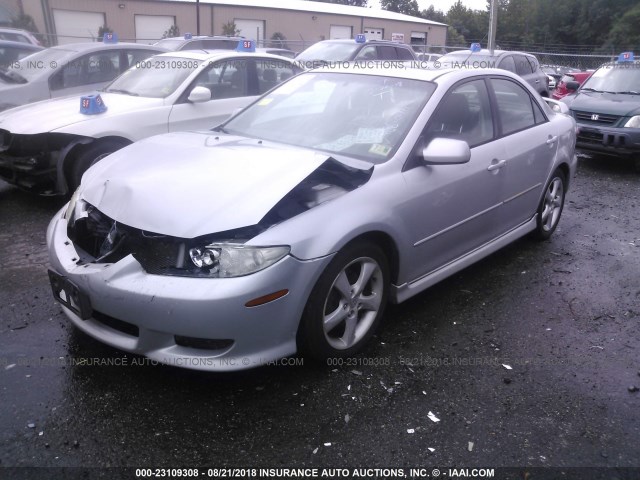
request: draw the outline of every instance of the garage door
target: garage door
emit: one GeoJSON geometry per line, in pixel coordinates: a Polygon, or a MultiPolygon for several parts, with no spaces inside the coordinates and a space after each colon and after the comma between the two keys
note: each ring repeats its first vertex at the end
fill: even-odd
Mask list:
{"type": "Polygon", "coordinates": [[[57,31],[57,40],[58,44],[64,44],[80,42],[93,41],[97,38],[99,29],[106,24],[105,18],[105,14],[101,12],[88,12],[64,10],[53,9],[53,17],[56,33],[57,31]]]}
{"type": "Polygon", "coordinates": [[[379,28],[367,27],[364,28],[364,33],[367,40],[382,40],[383,38],[383,30],[379,28]]]}
{"type": "Polygon", "coordinates": [[[352,39],[352,26],[348,26],[330,25],[330,39],[352,39]]]}
{"type": "Polygon", "coordinates": [[[153,43],[158,40],[162,39],[164,34],[175,24],[175,16],[145,15],[135,15],[135,29],[136,41],[139,43],[153,43]]]}
{"type": "Polygon", "coordinates": [[[240,31],[239,35],[249,39],[260,40],[264,40],[264,21],[260,20],[256,20],[234,19],[234,23],[236,24],[236,28],[240,31]]]}

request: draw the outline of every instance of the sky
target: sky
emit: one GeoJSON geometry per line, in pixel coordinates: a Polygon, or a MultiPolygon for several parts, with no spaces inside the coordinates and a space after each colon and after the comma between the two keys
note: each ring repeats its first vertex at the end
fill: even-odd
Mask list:
{"type": "MultiPolygon", "coordinates": [[[[446,14],[449,9],[457,0],[418,0],[420,10],[426,9],[433,4],[436,10],[442,10],[446,14]]],[[[486,0],[462,0],[462,3],[468,8],[476,10],[485,10],[487,5],[486,0]]],[[[367,5],[375,8],[379,8],[379,0],[369,0],[367,5]]]]}

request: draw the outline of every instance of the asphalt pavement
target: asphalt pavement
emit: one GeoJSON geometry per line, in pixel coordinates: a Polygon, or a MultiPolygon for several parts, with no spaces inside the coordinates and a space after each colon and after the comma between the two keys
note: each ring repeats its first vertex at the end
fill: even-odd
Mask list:
{"type": "MultiPolygon", "coordinates": [[[[640,393],[632,387],[640,387],[640,177],[627,162],[582,158],[558,229],[548,243],[524,238],[403,304],[388,307],[383,326],[368,349],[352,360],[320,366],[299,358],[241,373],[211,374],[158,365],[102,345],[73,328],[54,301],[48,284],[45,232],[49,220],[64,203],[62,199],[34,197],[0,182],[0,478],[14,467],[271,467],[275,468],[400,467],[640,467],[640,393]]],[[[32,478],[47,478],[47,469],[32,478]]]]}

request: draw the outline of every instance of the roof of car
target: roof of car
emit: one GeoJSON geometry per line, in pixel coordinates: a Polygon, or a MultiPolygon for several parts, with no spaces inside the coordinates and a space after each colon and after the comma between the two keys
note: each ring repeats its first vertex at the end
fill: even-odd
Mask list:
{"type": "Polygon", "coordinates": [[[271,58],[275,60],[282,61],[284,57],[262,52],[239,52],[234,50],[216,49],[199,50],[187,50],[166,52],[156,55],[156,57],[161,57],[182,58],[203,61],[220,58],[239,57],[250,57],[258,55],[261,57],[271,58]]]}
{"type": "Polygon", "coordinates": [[[523,55],[531,57],[535,57],[532,55],[524,52],[516,51],[494,50],[492,55],[490,49],[482,49],[482,50],[474,52],[470,50],[459,50],[447,53],[446,55],[457,54],[463,55],[464,54],[472,56],[474,55],[479,56],[489,56],[498,57],[504,54],[516,54],[523,55]]]}
{"type": "Polygon", "coordinates": [[[80,43],[74,43],[64,44],[52,47],[52,49],[65,50],[72,52],[94,51],[114,49],[125,47],[135,49],[150,49],[165,52],[167,49],[153,45],[129,42],[108,43],[96,42],[84,42],[80,43]]]}
{"type": "Polygon", "coordinates": [[[28,43],[8,40],[4,40],[0,39],[0,46],[6,47],[7,46],[12,46],[18,48],[29,50],[38,51],[43,49],[44,47],[28,43]]]}
{"type": "Polygon", "coordinates": [[[408,47],[410,46],[401,42],[386,40],[382,40],[372,39],[365,42],[359,43],[354,40],[356,39],[332,39],[328,40],[324,40],[317,43],[354,43],[360,45],[372,44],[395,45],[399,45],[408,47]]]}
{"type": "Polygon", "coordinates": [[[321,67],[311,71],[319,72],[353,73],[363,75],[385,76],[415,80],[430,81],[436,82],[440,78],[450,77],[455,79],[459,79],[483,74],[507,76],[522,80],[521,78],[511,72],[500,69],[483,69],[483,71],[463,69],[439,68],[388,68],[388,62],[382,61],[377,62],[374,60],[367,63],[367,69],[364,69],[356,63],[344,64],[345,65],[321,67]]]}

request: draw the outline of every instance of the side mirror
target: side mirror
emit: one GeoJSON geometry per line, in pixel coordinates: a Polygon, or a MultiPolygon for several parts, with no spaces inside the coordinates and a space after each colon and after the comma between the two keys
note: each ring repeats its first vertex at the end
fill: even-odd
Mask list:
{"type": "Polygon", "coordinates": [[[446,138],[434,138],[422,151],[423,162],[428,165],[440,165],[463,164],[469,162],[470,158],[470,149],[468,143],[461,140],[446,138]]]}
{"type": "Polygon", "coordinates": [[[565,103],[552,99],[544,97],[543,98],[543,99],[553,111],[557,113],[568,114],[569,112],[569,107],[565,103]]]}
{"type": "Polygon", "coordinates": [[[200,103],[205,102],[211,100],[211,92],[208,88],[201,86],[195,86],[191,91],[187,99],[190,103],[200,103]]]}
{"type": "Polygon", "coordinates": [[[575,91],[579,89],[580,85],[578,82],[574,81],[569,81],[568,83],[567,81],[565,87],[566,85],[567,90],[574,91],[575,91]]]}

